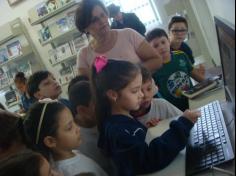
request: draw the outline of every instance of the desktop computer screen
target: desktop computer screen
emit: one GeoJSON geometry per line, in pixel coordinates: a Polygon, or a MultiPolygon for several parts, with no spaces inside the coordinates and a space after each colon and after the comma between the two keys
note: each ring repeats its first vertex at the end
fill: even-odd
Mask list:
{"type": "Polygon", "coordinates": [[[231,24],[225,20],[219,17],[214,17],[216,27],[217,35],[219,46],[221,61],[223,73],[226,96],[227,101],[232,102],[235,110],[235,27],[231,24]]]}

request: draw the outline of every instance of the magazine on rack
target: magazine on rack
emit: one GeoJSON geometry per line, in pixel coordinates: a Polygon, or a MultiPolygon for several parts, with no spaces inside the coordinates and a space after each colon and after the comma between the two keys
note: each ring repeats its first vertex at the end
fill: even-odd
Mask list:
{"type": "Polygon", "coordinates": [[[52,38],[50,31],[48,26],[47,26],[43,28],[39,31],[40,40],[43,42],[49,40],[51,38],[52,38]]]}
{"type": "Polygon", "coordinates": [[[70,30],[70,26],[69,25],[66,17],[62,18],[56,21],[56,23],[59,33],[64,33],[70,30]]]}
{"type": "Polygon", "coordinates": [[[80,48],[84,46],[85,44],[84,38],[81,36],[82,37],[78,37],[73,40],[72,43],[75,54],[76,53],[80,50],[80,48]]]}
{"type": "Polygon", "coordinates": [[[1,64],[7,61],[8,59],[8,53],[6,48],[0,48],[0,64],[1,64]]]}
{"type": "Polygon", "coordinates": [[[56,51],[58,60],[63,60],[71,56],[72,56],[72,54],[69,43],[66,43],[56,48],[56,51]]]}
{"type": "Polygon", "coordinates": [[[46,3],[47,9],[49,13],[56,10],[58,8],[58,4],[57,0],[47,0],[46,3]]]}
{"type": "Polygon", "coordinates": [[[71,11],[66,14],[66,15],[68,23],[69,28],[71,29],[75,28],[75,11],[71,11]]]}
{"type": "Polygon", "coordinates": [[[55,49],[52,49],[48,51],[49,56],[49,60],[51,64],[54,64],[58,62],[57,54],[55,49]]]}
{"type": "Polygon", "coordinates": [[[71,1],[72,0],[59,0],[60,4],[63,5],[64,5],[71,1]]]}
{"type": "Polygon", "coordinates": [[[18,41],[14,41],[14,42],[7,45],[8,56],[11,58],[14,57],[21,55],[22,55],[22,50],[20,42],[17,40],[18,41]]]}
{"type": "Polygon", "coordinates": [[[36,5],[36,10],[39,17],[40,17],[44,16],[48,14],[48,10],[47,7],[46,2],[41,2],[43,3],[38,3],[40,4],[36,5]]]}

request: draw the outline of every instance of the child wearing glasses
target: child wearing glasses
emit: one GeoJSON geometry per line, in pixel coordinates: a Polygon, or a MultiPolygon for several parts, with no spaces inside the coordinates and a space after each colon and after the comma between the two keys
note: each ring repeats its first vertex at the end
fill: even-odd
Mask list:
{"type": "Polygon", "coordinates": [[[180,16],[176,16],[172,17],[168,25],[169,35],[170,43],[172,52],[173,51],[179,50],[182,51],[187,54],[188,57],[192,64],[196,63],[195,62],[192,50],[191,49],[184,41],[186,38],[188,31],[188,23],[186,19],[184,17],[180,16]]]}
{"type": "Polygon", "coordinates": [[[92,172],[97,176],[108,176],[94,161],[74,149],[78,148],[81,142],[80,131],[79,127],[75,123],[71,111],[64,105],[56,100],[42,100],[38,102],[31,107],[27,116],[24,123],[24,130],[26,134],[26,137],[30,143],[31,148],[39,152],[45,156],[49,160],[53,161],[52,164],[54,164],[56,169],[61,172],[66,176],[73,176],[82,173],[92,172]]]}
{"type": "Polygon", "coordinates": [[[167,33],[162,29],[156,28],[149,32],[146,37],[147,40],[155,50],[159,54],[161,55],[163,60],[163,64],[162,68],[155,72],[153,75],[155,82],[159,87],[159,91],[164,99],[165,99],[177,107],[181,110],[184,111],[189,108],[188,99],[183,96],[182,93],[183,90],[187,90],[193,86],[190,77],[191,77],[198,82],[202,82],[205,79],[203,75],[199,73],[197,69],[193,67],[185,53],[181,51],[170,51],[170,42],[167,33]]]}

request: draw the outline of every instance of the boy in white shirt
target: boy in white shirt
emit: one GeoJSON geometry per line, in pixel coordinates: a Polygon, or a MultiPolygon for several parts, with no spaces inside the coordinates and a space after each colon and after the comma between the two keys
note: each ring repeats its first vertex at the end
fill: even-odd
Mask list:
{"type": "Polygon", "coordinates": [[[142,91],[144,95],[142,103],[139,110],[132,112],[132,115],[147,128],[155,126],[159,123],[160,120],[180,116],[184,113],[183,112],[173,105],[167,101],[163,99],[158,98],[153,98],[154,93],[152,82],[152,76],[150,72],[145,68],[141,66],[142,78],[143,83],[142,86],[142,91]]]}

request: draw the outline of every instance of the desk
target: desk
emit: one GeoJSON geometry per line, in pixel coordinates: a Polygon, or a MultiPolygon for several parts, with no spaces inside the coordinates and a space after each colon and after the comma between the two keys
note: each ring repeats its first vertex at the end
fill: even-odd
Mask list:
{"type": "MultiPolygon", "coordinates": [[[[169,166],[162,170],[158,172],[152,174],[148,174],[144,176],[185,176],[185,150],[183,150],[169,166]]],[[[225,93],[223,88],[219,89],[211,92],[209,92],[193,100],[189,100],[190,108],[193,109],[197,109],[202,106],[208,104],[213,101],[218,100],[225,102],[225,93]]],[[[146,138],[146,142],[148,143],[154,138],[161,135],[161,134],[169,128],[169,123],[174,119],[168,119],[161,121],[161,125],[160,123],[157,127],[149,128],[147,134],[146,138]]],[[[214,175],[212,171],[207,171],[194,175],[196,176],[228,176],[227,174],[219,173],[221,172],[214,171],[214,175]]],[[[221,167],[234,173],[235,172],[235,168],[234,163],[235,165],[235,159],[232,163],[224,164],[226,165],[221,165],[221,167]]],[[[235,139],[235,135],[234,128],[230,129],[229,133],[233,134],[232,141],[233,149],[234,147],[235,139]]]]}
{"type": "Polygon", "coordinates": [[[196,99],[189,100],[189,105],[190,109],[195,110],[193,109],[197,109],[207,104],[208,104],[213,101],[217,100],[221,101],[225,101],[226,97],[225,99],[225,92],[223,88],[222,88],[215,90],[211,91],[207,91],[207,92],[203,94],[198,97],[194,98],[196,99]]]}
{"type": "MultiPolygon", "coordinates": [[[[184,150],[182,151],[181,151],[174,161],[168,166],[164,169],[158,172],[156,172],[152,174],[147,174],[144,176],[184,176],[185,174],[185,150],[184,150]]],[[[159,136],[163,133],[168,129],[169,129],[169,126],[170,122],[174,119],[165,119],[160,122],[158,126],[151,128],[149,128],[147,134],[146,138],[146,142],[149,144],[152,139],[159,136]]]]}

